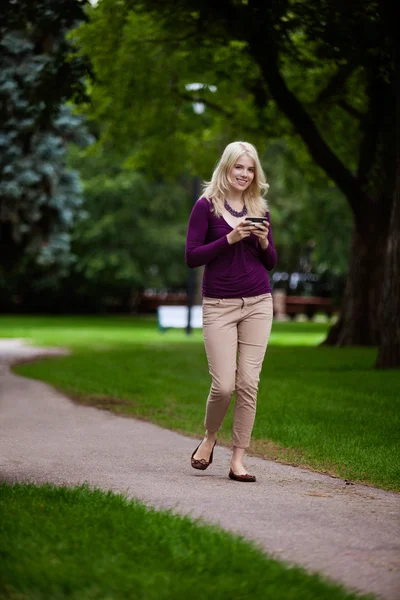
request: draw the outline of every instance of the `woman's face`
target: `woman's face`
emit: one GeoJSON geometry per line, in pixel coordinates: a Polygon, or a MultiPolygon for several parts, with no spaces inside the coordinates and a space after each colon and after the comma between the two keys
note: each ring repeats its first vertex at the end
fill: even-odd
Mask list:
{"type": "Polygon", "coordinates": [[[255,174],[255,165],[254,161],[251,157],[246,154],[241,155],[233,166],[229,174],[229,179],[233,188],[236,190],[244,191],[249,187],[254,178],[255,174]]]}

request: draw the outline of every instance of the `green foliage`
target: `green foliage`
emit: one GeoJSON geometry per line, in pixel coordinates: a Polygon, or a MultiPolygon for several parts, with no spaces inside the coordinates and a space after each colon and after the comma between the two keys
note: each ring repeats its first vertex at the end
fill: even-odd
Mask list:
{"type": "Polygon", "coordinates": [[[263,163],[268,174],[268,179],[274,183],[269,194],[275,242],[279,258],[278,271],[302,271],[304,267],[300,262],[307,256],[308,267],[320,275],[340,277],[346,272],[352,224],[351,214],[344,198],[330,180],[319,173],[315,173],[311,180],[309,176],[313,166],[307,166],[307,158],[300,155],[299,148],[293,150],[293,144],[284,140],[278,140],[269,144],[263,157],[263,163]]]}
{"type": "Polygon", "coordinates": [[[251,141],[261,141],[259,124],[251,92],[245,90],[258,75],[243,49],[243,45],[234,41],[224,44],[220,40],[215,48],[207,42],[193,49],[193,42],[164,28],[160,20],[131,10],[128,3],[115,4],[112,0],[103,0],[96,8],[89,11],[90,19],[74,32],[81,51],[90,57],[96,78],[90,90],[91,102],[85,113],[88,119],[93,119],[100,125],[100,143],[106,147],[112,143],[113,148],[126,160],[129,167],[143,169],[150,178],[160,173],[164,178],[175,178],[181,174],[195,174],[207,179],[224,146],[233,139],[245,136],[251,141]],[[235,71],[235,79],[228,74],[235,71]]]}
{"type": "MultiPolygon", "coordinates": [[[[72,249],[77,258],[75,272],[80,274],[93,292],[102,290],[106,295],[131,294],[145,287],[165,287],[185,285],[186,269],[184,262],[184,248],[187,216],[190,209],[190,196],[183,185],[160,181],[151,183],[140,173],[118,167],[109,153],[93,155],[86,155],[83,167],[85,204],[87,217],[74,228],[72,249]]],[[[79,154],[73,162],[81,158],[79,154]]]]}
{"type": "Polygon", "coordinates": [[[74,148],[69,152],[69,165],[80,169],[85,203],[81,218],[75,223],[68,240],[72,259],[63,271],[53,265],[32,263],[29,253],[20,261],[18,270],[0,280],[0,311],[26,310],[46,312],[130,311],[135,308],[139,292],[145,288],[182,288],[186,286],[187,270],[184,260],[184,250],[187,221],[192,199],[184,179],[179,183],[165,182],[161,180],[149,182],[143,174],[118,166],[118,160],[111,152],[85,151],[74,148]]]}
{"type": "Polygon", "coordinates": [[[39,264],[50,265],[69,260],[69,231],[79,215],[82,203],[82,192],[77,172],[67,169],[67,142],[83,143],[88,140],[82,125],[82,120],[67,104],[68,99],[83,95],[83,59],[77,58],[68,63],[71,45],[65,41],[65,33],[83,19],[82,6],[74,0],[59,1],[41,0],[33,3],[28,1],[6,3],[0,27],[0,157],[0,253],[2,266],[11,269],[21,260],[26,261],[25,253],[30,254],[32,263],[37,258],[39,264]]]}

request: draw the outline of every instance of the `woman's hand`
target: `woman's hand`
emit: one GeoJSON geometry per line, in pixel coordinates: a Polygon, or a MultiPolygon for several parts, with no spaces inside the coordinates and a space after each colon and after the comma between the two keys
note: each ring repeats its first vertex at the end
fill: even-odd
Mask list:
{"type": "Polygon", "coordinates": [[[240,241],[245,238],[250,236],[251,233],[255,228],[247,222],[243,221],[236,226],[227,236],[228,243],[231,245],[240,241]]]}
{"type": "Polygon", "coordinates": [[[263,224],[258,224],[253,230],[254,235],[258,237],[260,245],[263,250],[267,249],[269,245],[268,237],[269,229],[269,224],[266,220],[263,224]]]}

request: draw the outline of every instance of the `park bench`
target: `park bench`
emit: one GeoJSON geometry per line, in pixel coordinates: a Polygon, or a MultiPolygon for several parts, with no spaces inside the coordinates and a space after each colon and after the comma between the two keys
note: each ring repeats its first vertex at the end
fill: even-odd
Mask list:
{"type": "Polygon", "coordinates": [[[320,297],[286,296],[285,301],[285,312],[289,317],[293,318],[298,314],[305,314],[310,319],[318,312],[325,313],[330,318],[334,313],[338,312],[338,307],[333,304],[332,299],[320,297]]]}
{"type": "Polygon", "coordinates": [[[139,295],[136,308],[139,313],[143,313],[156,312],[159,306],[182,306],[187,305],[187,294],[184,292],[153,292],[152,290],[148,290],[139,295]]]}
{"type": "MultiPolygon", "coordinates": [[[[158,326],[161,331],[171,328],[176,328],[185,329],[188,324],[188,306],[178,306],[160,305],[157,309],[157,316],[158,326]]],[[[196,305],[191,308],[191,328],[202,328],[202,305],[196,305]]]]}

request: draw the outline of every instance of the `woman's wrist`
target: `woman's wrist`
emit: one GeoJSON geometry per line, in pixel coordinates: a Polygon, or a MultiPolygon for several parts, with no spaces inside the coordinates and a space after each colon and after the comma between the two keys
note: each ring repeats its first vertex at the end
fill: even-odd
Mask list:
{"type": "Polygon", "coordinates": [[[263,250],[267,250],[269,243],[268,239],[261,239],[260,241],[260,245],[263,250]]]}

